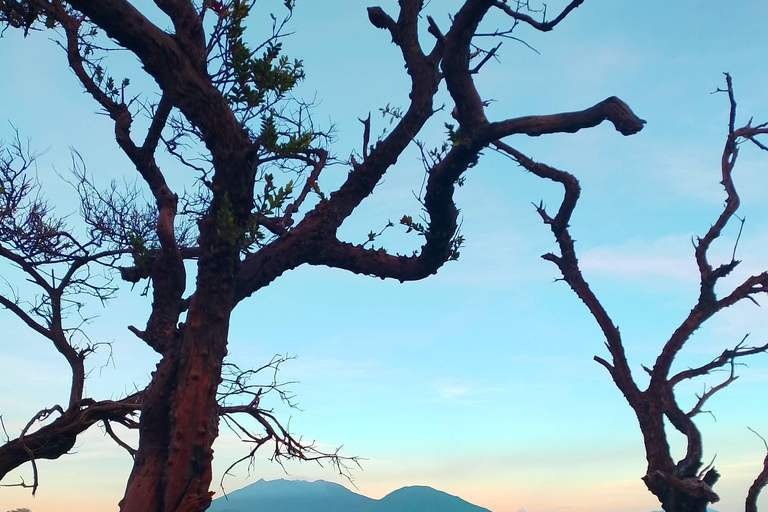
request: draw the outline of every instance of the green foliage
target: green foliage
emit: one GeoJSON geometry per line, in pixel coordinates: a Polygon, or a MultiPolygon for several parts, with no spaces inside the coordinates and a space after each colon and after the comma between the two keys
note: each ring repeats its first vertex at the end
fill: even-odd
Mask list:
{"type": "MultiPolygon", "coordinates": [[[[447,131],[448,137],[451,147],[455,147],[459,146],[462,142],[462,137],[460,129],[455,129],[455,125],[449,123],[445,123],[445,127],[447,131]]],[[[468,163],[468,168],[471,168],[478,164],[480,153],[476,153],[473,157],[469,164],[468,163]]],[[[464,179],[462,178],[456,183],[461,187],[464,183],[464,179]]]]}
{"type": "MultiPolygon", "coordinates": [[[[241,249],[246,249],[264,240],[265,236],[261,226],[257,220],[250,221],[244,228],[235,220],[234,210],[229,196],[225,194],[216,216],[217,222],[217,234],[228,243],[232,245],[236,245],[241,249]]],[[[275,204],[281,204],[290,194],[292,185],[290,182],[285,188],[281,188],[268,198],[275,204]]],[[[262,204],[261,211],[269,213],[273,211],[262,204]]]]}
{"type": "MultiPolygon", "coordinates": [[[[100,65],[94,65],[92,77],[97,86],[101,87],[108,96],[114,101],[123,101],[125,88],[130,85],[130,81],[127,77],[122,79],[120,86],[116,86],[115,79],[111,76],[106,74],[105,69],[100,65]]],[[[92,50],[90,45],[86,45],[83,52],[87,55],[92,50]]]]}
{"type": "Polygon", "coordinates": [[[461,235],[457,234],[451,241],[450,250],[450,254],[448,260],[453,261],[458,260],[460,253],[459,249],[464,246],[465,238],[461,235]]]}
{"type": "Polygon", "coordinates": [[[392,107],[389,103],[383,108],[377,109],[382,113],[382,117],[385,118],[389,117],[389,124],[391,124],[396,120],[401,120],[404,114],[400,107],[392,107]]]}
{"type": "Polygon", "coordinates": [[[242,247],[245,248],[251,247],[252,245],[260,243],[265,237],[264,233],[261,231],[261,227],[258,222],[252,222],[248,227],[245,233],[243,238],[242,247]]]}
{"type": "Polygon", "coordinates": [[[27,35],[32,26],[42,18],[46,28],[50,29],[55,28],[57,22],[53,15],[46,12],[34,3],[30,2],[15,0],[0,0],[0,36],[4,30],[3,26],[18,28],[23,28],[25,37],[27,35]]]}
{"type": "Polygon", "coordinates": [[[129,243],[132,249],[132,256],[134,261],[134,265],[141,275],[148,275],[151,269],[151,265],[148,256],[148,252],[145,239],[141,235],[134,233],[129,233],[128,236],[129,243]]]}
{"type": "MultiPolygon", "coordinates": [[[[262,106],[269,93],[273,95],[270,101],[274,102],[285,96],[305,76],[302,61],[294,59],[292,62],[286,55],[281,55],[282,45],[278,42],[270,42],[260,57],[256,56],[255,51],[251,50],[245,42],[243,36],[246,28],[243,24],[254,3],[235,0],[225,13],[230,18],[227,34],[229,52],[226,64],[233,76],[234,83],[226,98],[234,108],[250,108],[262,106]]],[[[285,0],[285,6],[292,11],[294,0],[285,0]]]]}
{"type": "Polygon", "coordinates": [[[313,134],[310,132],[305,132],[298,135],[290,134],[287,141],[278,145],[278,154],[289,155],[299,153],[308,150],[313,139],[313,134]]]}
{"type": "MultiPolygon", "coordinates": [[[[412,217],[408,215],[404,215],[400,220],[400,224],[408,227],[406,233],[413,231],[425,236],[428,230],[428,228],[423,224],[419,222],[415,222],[412,217]]],[[[451,239],[450,244],[448,261],[454,261],[458,259],[460,255],[459,249],[464,246],[465,238],[457,232],[454,237],[451,239]]]]}
{"type": "Polygon", "coordinates": [[[400,220],[400,224],[408,227],[406,233],[411,233],[409,232],[414,231],[422,235],[425,235],[428,229],[421,223],[414,221],[412,217],[408,215],[404,215],[400,220]]]}
{"type": "Polygon", "coordinates": [[[232,245],[236,244],[244,236],[244,231],[238,227],[233,208],[229,195],[225,193],[218,210],[216,213],[216,225],[218,235],[228,243],[232,245]]]}
{"type": "Polygon", "coordinates": [[[315,135],[312,132],[280,134],[276,129],[274,116],[272,111],[269,116],[265,116],[262,120],[261,125],[261,131],[258,140],[262,147],[274,153],[279,156],[289,156],[298,154],[307,151],[310,147],[315,135]],[[282,135],[282,141],[280,140],[282,135]]]}
{"type": "Polygon", "coordinates": [[[273,215],[279,210],[284,207],[285,202],[292,198],[293,186],[294,184],[292,179],[283,187],[277,188],[274,184],[274,176],[268,173],[265,177],[266,182],[264,196],[264,201],[262,205],[261,213],[267,215],[273,215]]]}
{"type": "MultiPolygon", "coordinates": [[[[371,230],[367,236],[367,240],[362,245],[365,246],[370,243],[372,243],[388,229],[394,226],[392,222],[388,220],[387,224],[378,232],[371,230]]],[[[386,250],[382,247],[379,251],[384,251],[386,254],[386,250]]]]}
{"type": "Polygon", "coordinates": [[[321,200],[325,200],[326,198],[325,194],[323,193],[319,187],[319,186],[316,181],[312,181],[312,190],[320,199],[321,200]]]}
{"type": "Polygon", "coordinates": [[[461,143],[461,138],[459,134],[459,130],[455,130],[455,125],[449,123],[445,123],[444,125],[447,131],[449,143],[450,142],[453,148],[457,146],[461,143]]]}
{"type": "Polygon", "coordinates": [[[259,141],[263,147],[271,149],[277,147],[278,135],[275,127],[273,115],[262,118],[261,127],[261,132],[259,136],[259,141]]]}

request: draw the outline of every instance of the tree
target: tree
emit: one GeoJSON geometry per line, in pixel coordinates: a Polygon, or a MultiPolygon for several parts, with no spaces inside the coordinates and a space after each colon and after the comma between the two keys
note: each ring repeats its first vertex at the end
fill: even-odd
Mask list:
{"type": "MultiPolygon", "coordinates": [[[[701,412],[708,399],[737,379],[736,368],[742,357],[768,352],[768,345],[748,346],[746,336],[732,348],[726,349],[708,364],[673,372],[673,363],[696,330],[717,313],[741,301],[748,300],[757,305],[756,297],[768,291],[768,271],[753,275],[734,287],[722,292],[715,289],[721,280],[733,272],[740,262],[736,257],[738,237],[729,262],[718,264],[710,263],[710,249],[728,223],[735,218],[743,225],[744,220],[735,215],[741,203],[732,178],[741,143],[749,141],[763,151],[768,149],[757,137],[768,134],[768,122],[752,126],[752,120],[742,127],[736,128],[736,103],[730,75],[726,74],[726,88],[717,90],[728,95],[730,106],[727,137],[721,160],[721,182],[727,194],[723,210],[704,236],[693,239],[695,257],[700,277],[700,286],[698,298],[691,311],[667,340],[652,367],[642,366],[650,378],[646,389],[641,389],[632,375],[620,331],[586,281],[579,266],[574,241],[569,231],[569,224],[580,194],[580,183],[572,174],[533,160],[503,142],[494,142],[495,147],[535,175],[562,184],[565,190],[563,200],[554,216],[549,214],[542,203],[537,206],[537,211],[556,239],[561,254],[547,253],[541,257],[556,264],[562,274],[562,278],[585,305],[600,327],[611,359],[595,356],[594,360],[605,368],[635,413],[643,436],[647,462],[647,471],[643,479],[647,487],[659,500],[666,512],[704,512],[709,504],[720,500],[712,488],[720,476],[711,463],[704,468],[702,438],[694,419],[701,412]],[[699,395],[693,407],[687,410],[678,403],[675,394],[675,385],[725,369],[725,378],[699,395]],[[676,462],[673,458],[665,425],[665,420],[687,439],[685,456],[676,462]]],[[[768,455],[763,462],[763,471],[757,476],[746,497],[746,512],[757,512],[757,496],[768,481],[768,455]]]]}
{"type": "Polygon", "coordinates": [[[249,45],[244,23],[260,14],[252,1],[155,0],[166,18],[158,23],[125,0],[0,0],[0,20],[9,29],[55,31],[76,79],[114,123],[116,142],[135,167],[154,201],[142,205],[139,191],[97,190],[82,167],[76,168],[76,185],[81,195],[85,236],[52,215],[25,171],[31,159],[19,140],[7,148],[1,168],[3,205],[0,256],[20,268],[40,294],[30,304],[12,293],[0,297],[0,303],[51,342],[72,367],[72,384],[69,403],[41,410],[20,434],[0,447],[0,477],[24,463],[32,463],[37,487],[35,459],[56,459],[71,449],[79,434],[98,422],[112,435],[112,423],[139,430],[139,444],[136,449],[113,437],[134,456],[134,464],[120,511],[204,511],[210,503],[212,446],[222,417],[251,416],[266,432],[253,437],[257,446],[274,440],[276,456],[323,457],[295,441],[260,404],[260,392],[245,386],[238,370],[222,393],[230,314],[236,306],[286,272],[302,265],[322,265],[401,282],[423,279],[459,255],[458,210],[453,200],[454,190],[485,149],[509,136],[571,133],[609,121],[625,136],[640,131],[644,123],[616,96],[581,111],[489,121],[473,78],[499,49],[477,46],[481,21],[492,25],[491,38],[509,37],[520,24],[546,33],[564,20],[584,0],[573,0],[551,21],[529,10],[527,2],[464,1],[446,28],[421,17],[424,1],[401,0],[397,17],[376,6],[368,9],[370,23],[386,32],[401,53],[411,83],[410,102],[405,109],[385,109],[395,127],[372,143],[370,117],[363,121],[362,152],[350,157],[345,182],[330,194],[323,192],[321,174],[332,161],[329,133],[314,127],[308,105],[291,97],[291,90],[304,76],[301,63],[283,55],[280,42],[294,2],[284,1],[288,13],[281,22],[273,16],[272,35],[258,46],[249,45]],[[76,342],[80,327],[66,321],[88,295],[105,302],[115,291],[108,280],[99,282],[92,270],[100,266],[115,271],[125,282],[146,282],[152,294],[152,310],[144,328],[129,327],[138,339],[159,353],[160,361],[148,387],[118,400],[96,400],[84,395],[84,359],[97,347],[76,342]],[[422,222],[405,215],[399,223],[424,237],[424,244],[412,255],[394,255],[372,245],[378,234],[372,231],[366,244],[340,241],[336,231],[381,180],[407,147],[421,147],[426,169],[422,222]],[[105,65],[115,45],[133,53],[159,90],[132,96],[130,78],[115,79],[105,65]],[[456,120],[446,124],[449,140],[433,150],[416,139],[427,121],[442,112],[433,99],[444,81],[453,104],[445,110],[456,120]],[[178,197],[157,161],[161,147],[186,167],[199,186],[195,194],[178,197]],[[187,292],[187,262],[194,262],[195,289],[187,292]],[[233,394],[251,399],[231,406],[219,402],[233,394]],[[134,136],[142,114],[148,117],[144,138],[134,136]],[[58,417],[32,431],[33,424],[58,417]],[[203,162],[189,155],[202,150],[203,162]],[[173,30],[159,28],[169,21],[173,30]]]}

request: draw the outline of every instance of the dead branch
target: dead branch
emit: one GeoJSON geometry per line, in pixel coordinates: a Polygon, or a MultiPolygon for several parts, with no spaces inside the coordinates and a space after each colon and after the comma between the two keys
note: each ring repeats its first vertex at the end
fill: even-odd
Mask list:
{"type": "MultiPolygon", "coordinates": [[[[641,392],[632,378],[619,332],[581,274],[568,224],[580,193],[578,180],[570,174],[536,162],[501,141],[493,142],[494,147],[537,176],[561,183],[565,189],[565,194],[556,216],[550,215],[540,203],[535,209],[553,233],[560,249],[560,255],[546,254],[542,257],[556,264],[571,288],[588,308],[602,330],[612,359],[610,363],[599,356],[594,359],[606,368],[636,414],[644,438],[648,467],[644,480],[649,489],[660,499],[665,510],[672,510],[684,503],[692,510],[704,510],[707,504],[717,502],[719,498],[712,488],[720,475],[711,466],[702,471],[702,437],[692,418],[702,411],[702,407],[709,398],[736,380],[735,369],[736,359],[768,351],[768,344],[755,347],[744,347],[745,338],[732,349],[727,350],[707,364],[680,372],[668,379],[671,364],[692,334],[717,312],[746,298],[754,300],[753,296],[768,291],[768,273],[764,272],[750,277],[721,299],[716,297],[715,286],[719,279],[727,275],[736,267],[735,248],[730,262],[713,267],[708,260],[708,251],[729,221],[736,216],[739,200],[732,178],[740,141],[768,133],[765,124],[735,128],[736,107],[730,75],[725,75],[730,105],[728,135],[721,162],[722,182],[727,196],[723,211],[704,236],[696,241],[695,257],[702,277],[698,301],[688,316],[665,344],[653,368],[643,367],[651,378],[648,388],[641,392]],[[686,413],[677,405],[673,391],[675,385],[683,381],[708,374],[726,365],[731,365],[727,378],[700,395],[692,409],[686,413]],[[687,439],[686,456],[675,464],[671,456],[664,425],[664,417],[687,439]]],[[[766,458],[765,470],[757,479],[747,504],[756,499],[756,493],[768,482],[768,458],[766,458]]],[[[642,124],[622,103],[616,103],[622,117],[629,116],[642,124]]],[[[621,121],[615,126],[622,132],[621,121]]],[[[515,123],[507,121],[507,129],[515,123]]]]}
{"type": "MultiPolygon", "coordinates": [[[[757,500],[761,491],[768,483],[768,454],[766,454],[763,462],[763,466],[762,470],[751,485],[748,491],[745,503],[745,512],[758,512],[757,504],[757,500]]],[[[768,442],[756,431],[748,427],[749,430],[751,431],[761,439],[767,451],[768,451],[768,442]]]]}
{"type": "Polygon", "coordinates": [[[272,449],[267,458],[282,465],[286,460],[310,461],[319,463],[328,462],[342,475],[351,480],[349,462],[359,466],[359,457],[339,456],[339,449],[332,453],[319,450],[314,442],[308,443],[290,433],[288,426],[281,423],[270,409],[266,409],[263,405],[264,399],[274,392],[281,401],[294,409],[293,395],[284,388],[291,382],[278,382],[277,375],[281,365],[294,357],[277,355],[267,363],[258,368],[250,370],[242,370],[229,362],[219,392],[219,416],[236,436],[251,446],[248,453],[230,464],[221,477],[220,487],[224,492],[224,480],[234,468],[247,461],[249,470],[254,462],[257,451],[271,443],[272,449]],[[258,432],[241,421],[239,417],[251,418],[263,432],[258,432]],[[251,379],[265,372],[270,376],[267,381],[252,383],[251,379]],[[232,401],[242,402],[238,405],[226,405],[232,401]]]}
{"type": "Polygon", "coordinates": [[[722,354],[709,363],[700,367],[688,369],[680,372],[669,379],[669,383],[673,386],[685,380],[708,374],[715,369],[720,368],[728,364],[732,364],[736,358],[762,353],[768,351],[768,344],[757,347],[744,347],[743,345],[749,335],[747,335],[732,349],[724,350],[722,354]]]}
{"type": "MultiPolygon", "coordinates": [[[[549,22],[546,21],[546,5],[544,12],[543,21],[537,21],[530,16],[512,8],[506,1],[496,1],[493,5],[515,20],[527,23],[538,30],[545,32],[550,31],[558,24],[572,11],[583,4],[584,0],[572,0],[563,10],[559,15],[549,22]]],[[[518,9],[522,2],[518,2],[518,9]]]]}
{"type": "Polygon", "coordinates": [[[138,428],[138,423],[132,418],[140,409],[144,392],[139,392],[118,401],[104,401],[98,402],[87,399],[66,410],[57,405],[51,408],[41,410],[28,422],[18,438],[11,440],[0,446],[0,481],[10,471],[28,462],[32,464],[34,476],[32,487],[36,491],[38,481],[36,459],[55,459],[68,452],[74,445],[78,435],[100,421],[113,421],[130,428],[138,428]],[[32,426],[37,422],[41,422],[50,417],[55,411],[60,414],[53,422],[41,425],[37,430],[31,431],[32,426]]]}

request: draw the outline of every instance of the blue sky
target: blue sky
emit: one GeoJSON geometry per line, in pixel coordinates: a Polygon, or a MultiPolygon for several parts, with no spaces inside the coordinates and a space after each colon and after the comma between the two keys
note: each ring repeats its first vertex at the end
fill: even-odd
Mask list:
{"type": "MultiPolygon", "coordinates": [[[[324,446],[367,459],[353,477],[359,492],[377,498],[403,485],[430,485],[497,512],[611,511],[645,512],[659,507],[641,481],[645,457],[633,413],[592,355],[605,355],[600,334],[587,312],[540,254],[554,249],[553,240],[530,204],[542,200],[556,206],[561,190],[488,153],[456,194],[467,242],[460,259],[424,282],[400,284],[312,266],[290,272],[240,306],[234,313],[230,342],[231,359],[243,365],[259,365],[277,353],[299,355],[283,368],[302,410],[292,412],[291,429],[324,446]]],[[[540,34],[521,26],[518,35],[538,50],[538,54],[511,40],[502,46],[500,63],[490,62],[476,80],[484,98],[495,100],[487,110],[495,118],[583,109],[616,94],[649,123],[640,134],[625,138],[606,125],[576,134],[510,140],[522,152],[579,176],[584,194],[571,224],[585,275],[623,332],[633,371],[652,362],[666,338],[694,304],[697,287],[690,237],[706,230],[724,200],[717,173],[727,124],[727,98],[710,93],[724,84],[722,71],[733,74],[741,122],[768,120],[768,46],[764,35],[768,6],[760,0],[741,1],[737,8],[710,1],[633,2],[622,0],[588,0],[551,33],[540,34]]],[[[66,174],[74,146],[101,184],[133,173],[112,140],[110,123],[79,89],[59,50],[41,34],[23,40],[9,30],[0,42],[0,135],[10,138],[9,120],[39,149],[51,148],[38,162],[38,173],[59,213],[76,212],[73,196],[53,170],[66,174]]],[[[298,2],[286,50],[305,61],[308,79],[299,93],[320,99],[315,119],[338,125],[337,155],[343,159],[362,144],[360,118],[372,111],[374,134],[388,126],[377,110],[386,105],[405,105],[408,91],[399,53],[386,34],[369,25],[362,1],[298,2]]],[[[717,454],[719,512],[737,512],[764,456],[764,446],[746,427],[768,434],[768,415],[763,405],[768,372],[768,357],[753,358],[739,380],[709,402],[715,417],[700,416],[707,459],[717,454]]],[[[23,489],[0,487],[0,509],[26,506],[38,512],[115,510],[131,465],[129,456],[93,428],[71,454],[56,462],[40,462],[42,485],[35,500],[23,489]]],[[[0,316],[6,335],[0,347],[0,411],[10,432],[17,432],[38,409],[66,400],[68,375],[64,360],[5,311],[0,316]]],[[[87,392],[100,399],[146,383],[157,359],[124,328],[145,321],[148,303],[127,288],[107,309],[92,305],[91,339],[113,341],[113,366],[105,353],[95,354],[87,392]]],[[[735,175],[747,221],[740,245],[741,275],[768,268],[767,155],[744,146],[735,175]]],[[[404,155],[382,184],[341,231],[349,241],[364,241],[366,232],[419,210],[410,192],[419,188],[423,170],[415,152],[404,155]]],[[[715,318],[693,338],[680,365],[704,363],[751,332],[755,344],[766,342],[768,322],[764,311],[746,303],[715,318]]],[[[227,489],[285,475],[280,467],[259,459],[249,479],[243,467],[225,482],[227,489]]],[[[215,477],[245,449],[226,431],[216,445],[215,477]]],[[[290,477],[339,481],[330,468],[289,464],[290,477]]],[[[392,229],[383,242],[389,250],[413,250],[421,239],[392,229]]],[[[460,2],[442,1],[429,6],[441,27],[460,2]]],[[[736,232],[733,226],[717,247],[717,254],[728,258],[736,232]]],[[[443,139],[442,118],[427,126],[426,141],[443,139]]],[[[347,173],[343,165],[326,171],[328,188],[347,173]]],[[[182,183],[186,174],[168,160],[166,170],[174,183],[182,183]]],[[[692,401],[703,383],[680,390],[680,402],[692,401]]],[[[31,479],[28,466],[8,478],[31,479]]],[[[397,2],[387,1],[381,6],[393,14],[397,2]]],[[[130,73],[136,88],[147,83],[130,73]]],[[[548,4],[551,14],[566,2],[548,4]]]]}

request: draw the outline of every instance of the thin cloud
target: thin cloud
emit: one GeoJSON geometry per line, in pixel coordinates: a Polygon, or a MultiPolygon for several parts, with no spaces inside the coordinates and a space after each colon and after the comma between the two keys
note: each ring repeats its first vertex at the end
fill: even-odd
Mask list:
{"type": "MultiPolygon", "coordinates": [[[[691,233],[681,235],[669,235],[656,240],[634,240],[614,246],[595,247],[584,251],[579,258],[581,268],[587,276],[616,277],[632,281],[641,281],[655,285],[669,283],[698,284],[700,279],[693,252],[691,233]]],[[[767,245],[765,241],[765,232],[741,236],[736,257],[743,262],[725,279],[719,285],[728,290],[739,284],[750,275],[758,274],[764,270],[767,245]]],[[[734,240],[732,236],[726,236],[714,244],[709,255],[710,262],[713,266],[731,260],[734,240]]]]}
{"type": "Polygon", "coordinates": [[[613,247],[601,247],[590,249],[584,252],[580,259],[582,270],[589,275],[595,275],[619,277],[631,280],[638,280],[651,278],[673,280],[681,282],[696,283],[699,278],[692,252],[689,235],[683,236],[669,236],[653,242],[647,242],[635,241],[613,247]]]}
{"type": "Polygon", "coordinates": [[[439,400],[457,403],[464,402],[476,401],[478,397],[496,392],[497,390],[468,381],[458,380],[450,378],[441,378],[432,382],[432,386],[439,399],[439,400]]]}

